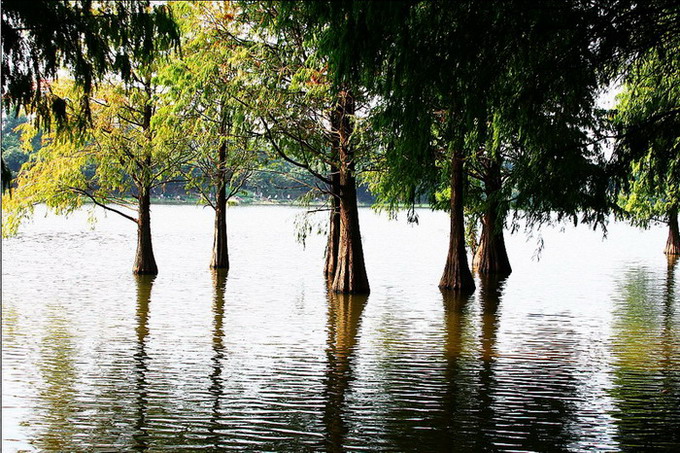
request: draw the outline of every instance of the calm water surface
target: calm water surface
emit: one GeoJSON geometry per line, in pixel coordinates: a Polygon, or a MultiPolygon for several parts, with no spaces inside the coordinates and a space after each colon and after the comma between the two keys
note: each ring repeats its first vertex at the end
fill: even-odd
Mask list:
{"type": "Polygon", "coordinates": [[[2,243],[2,451],[205,451],[241,449],[259,451],[484,451],[601,451],[680,450],[680,293],[676,267],[662,254],[666,232],[660,228],[644,232],[619,224],[611,225],[608,240],[585,228],[547,229],[541,261],[532,260],[537,242],[519,234],[507,238],[514,273],[505,281],[479,281],[475,295],[460,299],[440,292],[437,287],[447,251],[447,215],[422,210],[420,226],[412,227],[366,210],[360,211],[367,265],[373,292],[368,298],[328,295],[322,277],[324,238],[311,236],[304,248],[295,241],[295,218],[300,209],[285,207],[238,207],[229,210],[231,269],[228,276],[209,272],[212,211],[192,206],[154,206],[153,211],[154,248],[161,273],[155,278],[135,278],[131,273],[136,232],[129,221],[101,214],[95,231],[89,228],[86,211],[67,219],[38,214],[19,236],[2,243]]]}

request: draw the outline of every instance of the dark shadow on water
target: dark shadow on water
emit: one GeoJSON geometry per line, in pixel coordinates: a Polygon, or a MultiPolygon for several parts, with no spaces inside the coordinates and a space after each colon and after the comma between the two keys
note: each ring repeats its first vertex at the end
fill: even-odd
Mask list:
{"type": "Polygon", "coordinates": [[[137,289],[136,330],[136,349],[134,356],[135,393],[136,397],[135,403],[136,414],[134,428],[134,432],[132,436],[134,443],[133,450],[138,451],[145,451],[149,448],[148,423],[148,405],[149,401],[148,388],[148,367],[147,342],[149,334],[149,316],[151,293],[155,276],[143,275],[135,275],[137,289]]]}
{"type": "Polygon", "coordinates": [[[211,360],[212,366],[212,370],[210,376],[210,382],[209,393],[213,401],[211,413],[208,428],[209,437],[216,451],[220,449],[220,434],[215,431],[220,427],[221,411],[221,400],[224,390],[223,366],[224,352],[224,314],[225,298],[228,270],[213,270],[212,274],[214,291],[213,304],[213,322],[212,345],[213,355],[211,360]]]}
{"type": "Polygon", "coordinates": [[[477,397],[479,404],[479,429],[478,442],[475,448],[481,450],[491,450],[493,445],[492,440],[496,430],[495,424],[496,414],[493,403],[493,395],[497,388],[497,379],[494,368],[494,364],[497,354],[497,337],[500,324],[499,309],[504,287],[507,277],[499,278],[492,276],[480,276],[479,283],[480,283],[479,296],[481,315],[481,368],[479,372],[479,393],[477,397]]]}
{"type": "Polygon", "coordinates": [[[508,360],[499,354],[498,342],[504,293],[507,279],[484,276],[479,279],[476,297],[466,297],[443,292],[446,333],[446,350],[445,388],[441,399],[442,417],[430,421],[437,434],[420,440],[421,445],[436,440],[431,446],[432,451],[497,451],[501,445],[520,451],[564,451],[575,440],[570,428],[575,416],[575,407],[570,401],[576,397],[577,385],[572,373],[568,368],[570,346],[555,338],[545,338],[545,344],[538,343],[536,351],[519,360],[508,360]],[[470,345],[471,328],[476,334],[475,341],[470,345]],[[554,359],[543,357],[545,353],[554,355],[554,359]]]}
{"type": "Polygon", "coordinates": [[[678,313],[678,299],[675,289],[675,279],[678,257],[670,256],[664,277],[646,268],[638,267],[628,269],[621,278],[617,290],[617,304],[613,326],[614,373],[612,395],[616,408],[612,413],[617,425],[616,439],[622,450],[629,451],[653,450],[680,451],[680,317],[678,313]]]}
{"type": "Polygon", "coordinates": [[[471,381],[473,377],[470,372],[474,365],[474,360],[465,344],[465,327],[470,323],[474,300],[474,294],[464,294],[443,290],[442,293],[444,308],[445,340],[445,355],[446,364],[444,372],[444,387],[441,399],[441,419],[433,421],[439,432],[436,449],[442,451],[451,451],[453,447],[452,442],[455,438],[455,445],[461,448],[467,448],[475,444],[474,440],[475,434],[472,429],[468,415],[472,412],[475,404],[475,396],[472,392],[474,387],[471,381]]]}
{"type": "Polygon", "coordinates": [[[569,341],[570,326],[568,322],[556,321],[552,315],[538,316],[532,326],[529,334],[521,338],[525,345],[511,344],[498,348],[498,334],[501,324],[502,304],[511,302],[504,302],[505,287],[509,278],[496,278],[490,276],[480,278],[479,300],[481,313],[480,338],[480,349],[481,367],[479,371],[478,400],[478,443],[473,450],[496,450],[495,445],[505,445],[507,449],[525,451],[567,451],[576,438],[573,429],[577,408],[573,401],[577,398],[578,386],[573,369],[576,351],[569,341]],[[498,351],[511,352],[509,357],[504,356],[498,351]]]}
{"type": "Polygon", "coordinates": [[[505,278],[483,277],[479,281],[478,297],[480,314],[479,356],[468,345],[466,351],[464,334],[465,326],[473,322],[475,296],[458,294],[442,291],[445,309],[446,341],[446,349],[445,392],[442,398],[443,408],[443,435],[437,448],[442,451],[486,451],[493,450],[491,435],[493,430],[494,411],[492,405],[495,380],[493,362],[495,356],[497,331],[499,325],[498,310],[505,278]]]}
{"type": "Polygon", "coordinates": [[[367,295],[354,295],[338,294],[328,291],[328,336],[326,352],[327,362],[324,392],[324,408],[323,417],[325,450],[331,452],[340,452],[346,449],[346,438],[348,431],[347,422],[345,418],[346,406],[345,402],[348,390],[353,379],[352,356],[355,350],[362,314],[368,299],[367,295]]]}

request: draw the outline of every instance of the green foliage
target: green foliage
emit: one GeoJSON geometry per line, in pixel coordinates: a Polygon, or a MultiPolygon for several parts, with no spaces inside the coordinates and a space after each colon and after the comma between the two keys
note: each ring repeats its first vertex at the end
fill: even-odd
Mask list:
{"type": "Polygon", "coordinates": [[[624,89],[618,97],[618,102],[613,121],[619,135],[615,152],[615,167],[618,171],[618,199],[626,217],[642,226],[647,226],[650,221],[668,221],[669,212],[677,211],[680,206],[680,115],[680,59],[676,50],[672,59],[661,59],[657,52],[651,52],[637,63],[627,77],[624,89]]]}
{"type": "Polygon", "coordinates": [[[537,3],[520,0],[455,2],[403,0],[388,2],[343,1],[291,2],[172,2],[152,8],[147,2],[95,2],[73,1],[3,2],[3,93],[12,107],[27,105],[53,132],[43,138],[21,118],[3,118],[3,188],[8,181],[6,170],[26,169],[19,176],[24,206],[43,201],[58,210],[70,211],[87,199],[127,204],[125,198],[173,180],[183,180],[186,190],[199,192],[211,206],[224,187],[230,197],[243,187],[281,197],[294,193],[310,203],[327,193],[340,164],[333,115],[341,92],[349,89],[356,103],[349,140],[356,174],[378,195],[378,206],[392,211],[427,200],[436,208],[447,209],[452,156],[464,159],[466,215],[474,222],[484,210],[494,209],[503,222],[509,212],[531,228],[547,222],[567,220],[604,224],[610,204],[605,196],[612,187],[623,209],[641,224],[678,208],[678,112],[678,13],[671,0],[537,3]],[[613,166],[616,184],[609,186],[602,151],[591,135],[602,127],[594,102],[601,83],[623,68],[629,72],[614,120],[619,136],[613,166]],[[52,83],[61,67],[74,74],[73,82],[52,83]],[[18,127],[26,133],[22,146],[13,131],[18,127]],[[92,129],[58,127],[65,121],[92,129]],[[181,50],[171,51],[182,34],[181,50]]]}
{"type": "MultiPolygon", "coordinates": [[[[2,13],[2,87],[3,99],[17,110],[22,106],[37,114],[45,127],[61,125],[66,118],[67,101],[56,94],[49,86],[62,68],[68,69],[86,99],[98,79],[113,72],[127,82],[135,81],[132,67],[135,63],[150,64],[158,53],[178,41],[178,31],[166,6],[156,5],[150,9],[148,1],[93,2],[89,0],[66,1],[62,0],[38,0],[30,2],[15,0],[3,2],[2,13]]],[[[87,121],[89,103],[84,101],[82,116],[71,116],[70,120],[82,127],[87,121]]]]}
{"type": "MultiPolygon", "coordinates": [[[[127,89],[119,83],[106,85],[93,92],[92,125],[85,133],[74,136],[51,132],[43,137],[43,146],[18,173],[16,194],[10,199],[3,199],[3,210],[6,214],[2,234],[15,234],[22,219],[31,215],[34,204],[44,203],[58,214],[67,214],[80,207],[86,202],[92,202],[134,221],[133,212],[127,213],[111,206],[133,209],[135,198],[172,178],[176,167],[182,158],[176,138],[159,132],[150,121],[153,114],[155,94],[148,75],[146,87],[127,89]]],[[[64,81],[53,84],[53,89],[64,99],[78,99],[81,92],[72,82],[64,81]]],[[[22,132],[22,141],[29,146],[37,131],[30,122],[20,125],[22,132]]]]}
{"type": "MultiPolygon", "coordinates": [[[[259,128],[269,143],[270,159],[279,159],[298,167],[312,175],[316,180],[310,189],[327,194],[332,183],[331,176],[341,164],[337,148],[338,133],[333,128],[333,113],[337,106],[340,89],[332,84],[327,57],[319,52],[319,36],[313,25],[305,19],[305,8],[309,5],[298,2],[287,3],[267,2],[241,2],[242,13],[238,18],[250,24],[247,39],[242,44],[247,47],[251,63],[249,71],[258,84],[250,89],[250,98],[247,102],[253,116],[259,119],[259,128]]],[[[360,90],[350,87],[357,109],[350,118],[352,132],[347,144],[354,156],[353,162],[355,174],[361,174],[366,168],[371,149],[367,145],[371,136],[368,117],[370,113],[369,101],[360,90]]],[[[308,178],[295,178],[300,182],[308,178]]]]}
{"type": "Polygon", "coordinates": [[[215,207],[218,191],[226,191],[227,200],[241,189],[258,165],[258,137],[253,131],[256,120],[247,108],[243,99],[248,99],[250,87],[256,85],[248,71],[249,64],[247,48],[239,44],[235,37],[243,34],[243,24],[235,20],[236,12],[233,5],[226,3],[196,3],[182,2],[171,5],[183,33],[182,54],[177,54],[160,72],[161,83],[169,88],[165,96],[168,105],[158,111],[157,122],[165,129],[172,131],[179,129],[183,130],[183,147],[190,152],[191,156],[182,172],[186,180],[186,189],[199,192],[206,204],[215,207]]]}
{"type": "Polygon", "coordinates": [[[8,115],[3,111],[2,122],[2,162],[4,171],[3,176],[3,184],[9,187],[11,183],[12,174],[18,172],[21,167],[29,158],[30,154],[36,151],[40,146],[41,137],[39,133],[33,140],[29,149],[21,145],[20,134],[17,129],[21,125],[29,120],[24,116],[20,116],[8,115]]]}
{"type": "Polygon", "coordinates": [[[532,226],[562,217],[602,223],[607,206],[601,150],[589,145],[588,129],[594,128],[598,117],[593,107],[598,78],[591,28],[601,12],[588,1],[545,5],[518,1],[488,2],[471,0],[459,2],[314,2],[303,8],[307,18],[316,24],[322,54],[326,56],[337,84],[348,83],[361,84],[373,97],[375,111],[371,121],[381,144],[374,146],[371,164],[377,171],[368,177],[382,207],[395,210],[428,198],[437,206],[448,209],[448,202],[439,203],[434,195],[446,192],[450,181],[450,161],[454,153],[464,158],[469,181],[466,202],[469,212],[479,212],[493,203],[502,219],[513,208],[532,226]],[[488,171],[493,165],[502,169],[501,186],[489,191],[488,171]]]}

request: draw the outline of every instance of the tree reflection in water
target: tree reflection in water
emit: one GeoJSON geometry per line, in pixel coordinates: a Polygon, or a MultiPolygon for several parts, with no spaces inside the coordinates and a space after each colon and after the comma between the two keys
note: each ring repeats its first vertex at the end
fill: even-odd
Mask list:
{"type": "Polygon", "coordinates": [[[338,294],[328,291],[328,339],[326,352],[327,360],[324,395],[325,402],[323,415],[325,451],[336,452],[344,451],[348,430],[347,426],[345,400],[351,382],[353,378],[352,361],[352,355],[355,349],[361,316],[368,299],[367,295],[356,295],[338,294]]]}
{"type": "Polygon", "coordinates": [[[133,448],[137,451],[145,451],[149,448],[148,425],[148,384],[147,380],[148,368],[147,342],[149,334],[149,310],[152,287],[156,276],[142,275],[135,276],[137,288],[137,306],[136,317],[137,321],[136,334],[137,343],[134,355],[135,369],[135,402],[136,414],[133,438],[134,444],[133,448]]]}
{"type": "Polygon", "coordinates": [[[40,346],[40,361],[38,366],[42,381],[45,385],[37,391],[42,408],[37,413],[43,420],[36,424],[43,427],[33,442],[37,447],[44,451],[67,451],[73,447],[73,443],[77,430],[73,423],[73,418],[77,413],[75,398],[77,394],[76,388],[78,375],[76,367],[77,352],[74,343],[74,337],[70,328],[69,319],[65,317],[61,307],[55,311],[51,310],[47,317],[46,335],[42,339],[40,346]]]}
{"type": "Polygon", "coordinates": [[[613,348],[615,367],[612,394],[616,407],[612,414],[616,421],[617,429],[617,440],[623,449],[637,450],[652,447],[680,450],[680,324],[678,316],[674,274],[677,266],[677,258],[670,255],[665,279],[655,279],[655,273],[645,268],[632,268],[625,272],[618,286],[618,302],[615,312],[613,348]]]}
{"type": "Polygon", "coordinates": [[[213,313],[214,314],[212,344],[213,349],[212,366],[212,371],[210,377],[210,385],[209,392],[213,400],[212,409],[208,429],[209,436],[215,449],[220,449],[220,434],[216,431],[220,428],[221,408],[220,400],[223,395],[224,389],[224,379],[222,375],[222,364],[224,357],[224,311],[226,287],[228,271],[219,269],[213,271],[213,282],[214,290],[213,313]]]}

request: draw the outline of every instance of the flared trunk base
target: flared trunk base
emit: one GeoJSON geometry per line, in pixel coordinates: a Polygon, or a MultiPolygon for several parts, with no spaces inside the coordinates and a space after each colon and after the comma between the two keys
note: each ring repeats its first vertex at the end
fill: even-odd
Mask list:
{"type": "Polygon", "coordinates": [[[481,239],[473,260],[472,265],[473,270],[482,275],[509,276],[512,271],[504,241],[503,232],[488,231],[492,228],[484,224],[481,239]]]}
{"type": "Polygon", "coordinates": [[[139,191],[142,193],[139,198],[138,213],[138,219],[137,223],[138,227],[137,247],[133,269],[133,274],[138,275],[158,275],[158,270],[153,252],[150,222],[150,201],[149,190],[139,191]]]}

